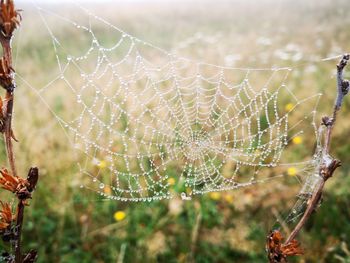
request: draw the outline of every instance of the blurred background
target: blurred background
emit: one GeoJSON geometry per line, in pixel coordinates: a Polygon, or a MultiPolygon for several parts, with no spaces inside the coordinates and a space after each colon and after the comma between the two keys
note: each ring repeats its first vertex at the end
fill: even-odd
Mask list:
{"type": "MultiPolygon", "coordinates": [[[[295,202],[300,185],[289,181],[288,176],[293,176],[293,170],[286,175],[286,179],[239,190],[211,193],[196,197],[189,201],[183,201],[179,198],[148,203],[133,203],[102,200],[94,193],[80,189],[81,179],[77,163],[84,157],[76,155],[64,131],[48,107],[62,113],[74,111],[74,104],[63,103],[68,99],[51,87],[46,102],[41,100],[36,90],[53,79],[57,66],[52,58],[53,50],[52,41],[33,3],[26,1],[17,1],[17,8],[23,9],[23,22],[14,39],[15,68],[19,76],[15,107],[14,130],[20,142],[16,146],[18,168],[24,176],[29,167],[36,165],[40,168],[41,177],[31,205],[26,209],[23,242],[26,250],[33,248],[39,249],[38,262],[266,262],[265,242],[267,235],[278,220],[283,220],[289,213],[295,202]]],[[[295,67],[289,76],[287,84],[297,96],[306,97],[318,92],[323,93],[317,112],[317,122],[326,114],[331,112],[335,95],[335,71],[339,55],[350,51],[350,18],[348,14],[350,2],[346,0],[292,0],[172,1],[126,1],[81,1],[81,5],[132,35],[178,55],[223,66],[252,68],[295,67]]],[[[341,160],[343,165],[327,184],[321,205],[301,233],[299,239],[305,249],[305,255],[291,260],[291,262],[350,262],[350,180],[349,176],[350,150],[349,136],[350,98],[346,99],[340,114],[332,143],[332,154],[341,160]]],[[[290,160],[301,161],[311,158],[315,145],[315,136],[311,132],[292,141],[285,151],[290,160]]],[[[42,1],[37,4],[86,23],[76,6],[68,2],[42,1]]],[[[80,37],[57,22],[56,27],[70,41],[74,41],[80,37]]],[[[109,37],[107,28],[98,28],[100,35],[109,37]]],[[[2,163],[6,163],[5,150],[2,146],[0,156],[2,163]]],[[[283,230],[288,231],[290,226],[286,225],[283,230]]],[[[296,122],[301,115],[295,114],[296,122]]],[[[285,108],[288,104],[278,106],[285,108]]]]}

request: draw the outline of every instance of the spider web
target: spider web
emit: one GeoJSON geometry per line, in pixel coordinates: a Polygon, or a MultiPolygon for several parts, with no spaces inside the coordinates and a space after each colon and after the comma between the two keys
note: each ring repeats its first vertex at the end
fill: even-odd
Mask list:
{"type": "MultiPolygon", "coordinates": [[[[279,223],[286,224],[290,224],[292,225],[298,222],[297,220],[303,215],[308,206],[308,203],[315,192],[323,180],[322,176],[320,174],[321,165],[329,163],[333,159],[326,153],[322,144],[322,141],[324,141],[325,131],[325,126],[320,126],[318,130],[318,138],[313,160],[307,165],[304,168],[301,172],[304,175],[301,189],[300,189],[296,198],[296,202],[290,212],[282,222],[277,221],[275,225],[279,225],[279,227],[284,227],[279,223]]],[[[320,201],[318,205],[322,204],[320,201]]],[[[289,230],[286,232],[290,232],[289,230]]]]}
{"type": "MultiPolygon", "coordinates": [[[[317,104],[320,94],[300,99],[288,88],[287,81],[292,68],[270,68],[264,69],[223,67],[195,61],[181,57],[134,37],[83,8],[78,8],[86,17],[78,22],[62,14],[38,8],[41,18],[50,37],[55,63],[52,63],[54,76],[48,76],[49,82],[37,91],[66,131],[71,144],[80,156],[78,161],[81,175],[81,187],[95,191],[105,198],[124,201],[149,201],[170,198],[179,193],[183,199],[189,199],[194,195],[215,191],[235,189],[269,181],[286,176],[286,167],[291,165],[305,167],[300,169],[311,170],[318,165],[315,158],[305,162],[292,164],[285,162],[284,151],[294,137],[302,134],[305,126],[316,132],[315,117],[317,104]],[[50,106],[54,94],[63,96],[64,106],[68,111],[60,112],[50,106]],[[293,114],[297,116],[297,121],[291,122],[288,117],[293,114]],[[293,105],[287,110],[280,105],[293,105]]],[[[308,176],[299,180],[304,183],[308,176]]]]}

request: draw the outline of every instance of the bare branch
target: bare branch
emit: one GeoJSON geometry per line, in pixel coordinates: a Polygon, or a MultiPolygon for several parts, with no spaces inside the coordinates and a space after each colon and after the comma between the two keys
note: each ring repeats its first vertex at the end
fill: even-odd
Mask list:
{"type": "MultiPolygon", "coordinates": [[[[308,220],[312,214],[315,210],[322,196],[325,184],[328,179],[332,177],[336,169],[341,166],[341,162],[334,158],[329,155],[331,138],[333,129],[335,125],[336,121],[337,114],[341,107],[345,96],[349,93],[349,81],[344,79],[344,70],[347,65],[350,58],[349,54],[345,54],[342,58],[337,66],[337,97],[335,101],[332,117],[326,116],[322,118],[322,124],[327,128],[322,154],[322,162],[320,166],[319,173],[321,180],[320,184],[318,185],[310,199],[309,199],[307,207],[302,217],[298,223],[294,228],[286,240],[283,245],[287,246],[295,242],[295,238],[308,220]]],[[[283,255],[279,255],[281,259],[287,259],[283,255]]],[[[269,256],[269,262],[285,262],[283,261],[271,261],[269,256]]]]}
{"type": "Polygon", "coordinates": [[[14,253],[14,259],[9,254],[9,262],[14,263],[34,262],[37,254],[36,251],[31,251],[24,256],[21,251],[21,239],[24,214],[24,209],[28,199],[30,199],[38,181],[39,172],[37,168],[30,168],[27,179],[23,179],[17,176],[17,173],[13,148],[13,140],[17,141],[12,130],[12,123],[14,100],[14,93],[16,86],[14,72],[12,65],[12,53],[11,42],[14,30],[20,25],[21,18],[20,11],[16,9],[13,0],[0,0],[0,41],[3,51],[3,56],[0,60],[0,85],[4,88],[6,93],[5,98],[1,103],[0,116],[0,131],[4,136],[5,144],[8,160],[12,174],[8,174],[7,170],[3,170],[1,174],[3,178],[0,183],[4,189],[8,190],[16,194],[18,201],[15,227],[13,233],[14,237],[12,241],[14,253]]]}
{"type": "Polygon", "coordinates": [[[332,117],[326,117],[328,116],[322,118],[322,124],[326,126],[327,130],[324,147],[323,154],[326,155],[321,166],[320,165],[319,175],[322,179],[321,182],[309,201],[308,206],[303,216],[299,222],[286,240],[285,244],[287,244],[293,240],[308,220],[318,204],[323,192],[323,189],[327,180],[332,177],[335,170],[341,165],[340,161],[333,158],[329,155],[331,137],[332,133],[336,120],[337,113],[340,109],[344,98],[349,90],[349,81],[343,79],[343,72],[347,64],[350,57],[348,53],[342,57],[342,58],[337,66],[337,97],[335,103],[332,117]]]}
{"type": "Polygon", "coordinates": [[[338,92],[336,101],[335,106],[336,110],[339,110],[341,107],[344,97],[349,91],[349,82],[348,80],[344,80],[343,75],[344,69],[346,66],[349,60],[350,56],[349,54],[345,54],[337,66],[337,86],[338,92]]]}

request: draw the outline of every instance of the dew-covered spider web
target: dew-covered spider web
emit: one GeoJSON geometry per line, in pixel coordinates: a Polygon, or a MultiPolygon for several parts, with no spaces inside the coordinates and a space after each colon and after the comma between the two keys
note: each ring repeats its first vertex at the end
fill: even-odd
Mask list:
{"type": "MultiPolygon", "coordinates": [[[[147,201],[167,199],[179,194],[184,200],[203,193],[241,188],[261,183],[271,186],[270,182],[286,176],[289,167],[297,166],[300,173],[298,179],[303,185],[318,167],[318,153],[308,161],[300,162],[286,158],[284,152],[294,138],[301,136],[306,129],[317,141],[318,135],[315,119],[316,109],[320,94],[298,97],[288,85],[288,78],[294,68],[230,68],[204,63],[181,57],[138,39],[86,10],[79,7],[85,18],[77,20],[64,14],[38,8],[38,12],[44,25],[42,33],[48,36],[46,46],[53,55],[44,58],[52,70],[45,83],[35,89],[39,96],[43,99],[66,132],[73,150],[77,152],[80,172],[79,179],[82,188],[95,191],[107,199],[126,201],[147,201]],[[63,98],[60,107],[53,105],[57,96],[63,98]]],[[[19,75],[20,80],[34,86],[19,75]]]]}

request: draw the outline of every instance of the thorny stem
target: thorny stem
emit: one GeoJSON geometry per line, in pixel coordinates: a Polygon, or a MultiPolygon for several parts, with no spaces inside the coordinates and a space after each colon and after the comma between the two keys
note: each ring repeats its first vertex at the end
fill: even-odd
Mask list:
{"type": "MultiPolygon", "coordinates": [[[[13,151],[12,136],[12,117],[13,113],[14,93],[14,89],[15,85],[14,78],[13,74],[11,74],[12,78],[12,83],[10,88],[6,90],[5,102],[3,115],[4,115],[5,122],[4,136],[7,154],[10,167],[13,175],[17,176],[14,153],[13,151]]],[[[4,57],[12,68],[12,58],[11,37],[5,37],[1,36],[0,41],[3,48],[4,57]]]]}
{"type": "MultiPolygon", "coordinates": [[[[17,172],[16,168],[15,159],[12,140],[13,140],[12,121],[14,100],[14,92],[15,84],[14,75],[15,74],[11,73],[12,83],[10,87],[6,87],[6,93],[5,97],[3,110],[4,122],[4,137],[8,160],[13,176],[17,176],[17,172]]],[[[24,200],[19,199],[17,207],[17,217],[15,229],[15,238],[14,242],[15,258],[16,263],[22,263],[21,244],[21,235],[24,213],[24,200]]],[[[8,63],[11,69],[12,67],[12,50],[11,45],[12,35],[8,37],[1,35],[0,38],[0,42],[3,48],[3,56],[8,63]]]]}
{"type": "MultiPolygon", "coordinates": [[[[1,119],[2,123],[1,127],[1,131],[4,135],[4,138],[8,161],[11,169],[12,177],[19,181],[17,174],[12,140],[16,140],[13,133],[12,127],[12,123],[14,100],[14,92],[16,87],[14,71],[12,67],[12,56],[11,41],[13,36],[13,32],[20,26],[21,18],[20,11],[15,9],[13,0],[1,0],[0,17],[0,42],[3,52],[3,56],[1,59],[1,85],[6,91],[5,99],[1,108],[1,119]]],[[[14,262],[12,259],[10,263],[15,263],[34,262],[37,254],[34,249],[25,255],[22,255],[21,250],[21,237],[24,214],[24,210],[27,200],[31,198],[31,195],[37,184],[39,174],[37,168],[31,168],[29,172],[26,180],[22,179],[15,189],[10,191],[16,194],[18,200],[16,220],[16,224],[14,230],[13,247],[15,255],[14,262]]]]}
{"type": "MultiPolygon", "coordinates": [[[[12,120],[13,112],[14,94],[13,87],[15,87],[15,83],[13,73],[12,76],[12,87],[6,90],[5,102],[3,111],[4,117],[4,138],[6,147],[7,155],[9,163],[13,176],[17,176],[15,160],[12,141],[12,120]]],[[[18,201],[17,211],[16,230],[14,246],[15,254],[15,262],[18,263],[22,262],[21,245],[21,235],[23,220],[24,212],[24,208],[23,199],[18,201]]],[[[4,57],[8,62],[11,68],[12,66],[12,56],[11,41],[11,37],[6,38],[2,36],[0,41],[3,48],[4,57]]]]}
{"type": "Polygon", "coordinates": [[[6,102],[6,111],[4,117],[5,115],[5,125],[4,134],[5,142],[7,153],[9,163],[13,176],[17,176],[14,153],[13,151],[12,136],[12,118],[13,110],[14,94],[7,91],[6,92],[6,98],[5,96],[6,102]]]}
{"type": "Polygon", "coordinates": [[[321,181],[318,186],[316,190],[310,199],[307,208],[302,217],[289,236],[286,240],[284,244],[289,244],[297,235],[303,227],[317,206],[321,198],[326,181],[333,176],[334,171],[341,165],[340,161],[333,158],[329,155],[331,138],[333,129],[335,125],[337,114],[341,107],[344,97],[348,93],[349,89],[349,81],[343,79],[343,72],[350,58],[349,54],[345,54],[342,58],[337,66],[337,96],[334,107],[332,117],[326,117],[328,116],[322,118],[322,124],[326,126],[327,129],[323,151],[324,157],[322,165],[320,166],[319,175],[321,177],[321,181]]]}

